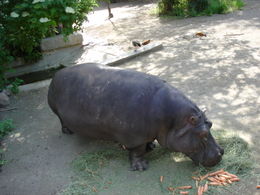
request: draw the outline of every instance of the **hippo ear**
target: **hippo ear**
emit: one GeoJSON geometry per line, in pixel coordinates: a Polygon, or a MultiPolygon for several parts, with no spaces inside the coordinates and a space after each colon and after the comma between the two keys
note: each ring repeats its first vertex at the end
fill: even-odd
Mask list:
{"type": "Polygon", "coordinates": [[[205,107],[204,107],[201,109],[204,114],[207,112],[207,108],[205,107]]]}
{"type": "Polygon", "coordinates": [[[198,117],[193,115],[189,117],[188,122],[193,125],[196,125],[198,121],[198,117]]]}

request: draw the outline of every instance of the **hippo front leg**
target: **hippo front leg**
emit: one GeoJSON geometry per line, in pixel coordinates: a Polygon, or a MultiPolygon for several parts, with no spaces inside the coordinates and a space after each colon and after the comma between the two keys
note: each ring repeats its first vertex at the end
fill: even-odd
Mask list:
{"type": "Polygon", "coordinates": [[[153,150],[156,146],[154,142],[148,142],[146,145],[146,152],[149,152],[153,150]]]}
{"type": "Polygon", "coordinates": [[[135,148],[129,149],[129,158],[131,166],[131,170],[134,171],[138,170],[141,171],[146,170],[148,167],[148,161],[144,159],[144,156],[147,151],[147,144],[145,144],[140,146],[139,146],[135,148]]]}

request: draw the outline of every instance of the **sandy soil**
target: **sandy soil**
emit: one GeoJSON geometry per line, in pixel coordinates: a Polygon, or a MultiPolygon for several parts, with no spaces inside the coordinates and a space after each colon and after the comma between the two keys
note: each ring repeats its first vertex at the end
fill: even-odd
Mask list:
{"type": "MultiPolygon", "coordinates": [[[[114,44],[120,45],[127,50],[131,40],[141,40],[150,39],[163,43],[164,48],[159,51],[138,57],[121,65],[121,67],[133,69],[160,76],[181,90],[200,106],[206,106],[208,110],[208,115],[214,124],[213,129],[228,129],[239,134],[250,143],[253,149],[255,160],[260,163],[260,149],[258,144],[260,137],[259,129],[260,123],[260,34],[260,1],[247,0],[244,9],[231,14],[183,19],[158,18],[149,14],[149,10],[155,4],[147,3],[118,3],[112,5],[113,25],[107,18],[107,10],[100,8],[88,17],[90,22],[84,24],[84,32],[93,37],[105,39],[114,44]],[[197,32],[205,32],[207,37],[200,38],[192,36],[197,32]]],[[[81,138],[75,135],[69,136],[61,134],[59,121],[49,109],[46,102],[47,87],[40,90],[22,93],[12,99],[12,106],[18,109],[14,111],[0,113],[0,118],[13,118],[17,129],[3,141],[6,149],[5,157],[9,162],[3,167],[0,176],[0,190],[2,195],[55,194],[71,182],[74,176],[70,166],[71,161],[83,151],[92,151],[102,146],[90,140],[81,138]]],[[[248,185],[241,194],[260,194],[255,190],[254,186],[248,185]]],[[[260,173],[258,166],[254,173],[260,173]]]]}

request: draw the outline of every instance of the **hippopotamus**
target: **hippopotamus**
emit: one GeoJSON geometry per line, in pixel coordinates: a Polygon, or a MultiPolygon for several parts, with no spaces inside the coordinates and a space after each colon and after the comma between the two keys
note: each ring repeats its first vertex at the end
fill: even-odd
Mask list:
{"type": "Polygon", "coordinates": [[[101,64],[93,63],[88,63],[70,67],[58,71],[54,76],[49,87],[48,96],[48,103],[53,112],[57,115],[61,123],[63,133],[69,134],[74,133],[98,139],[112,140],[121,143],[129,152],[129,157],[131,170],[146,170],[148,167],[148,161],[144,159],[144,155],[155,147],[154,142],[156,139],[160,145],[176,152],[181,152],[188,156],[197,164],[201,164],[204,166],[213,166],[220,162],[224,151],[216,142],[211,133],[212,122],[208,119],[203,111],[180,91],[165,81],[155,76],[136,71],[113,67],[109,67],[101,64]]]}

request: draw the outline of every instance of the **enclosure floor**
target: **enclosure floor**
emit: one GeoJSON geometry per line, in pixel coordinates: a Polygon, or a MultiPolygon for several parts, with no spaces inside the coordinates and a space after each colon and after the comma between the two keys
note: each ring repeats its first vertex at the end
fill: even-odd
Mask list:
{"type": "MultiPolygon", "coordinates": [[[[260,149],[259,145],[260,135],[260,30],[260,0],[247,0],[244,9],[231,14],[219,15],[182,19],[160,18],[150,15],[148,10],[156,4],[135,2],[112,4],[112,12],[114,16],[111,20],[113,24],[107,19],[108,13],[105,7],[98,8],[94,13],[89,15],[89,22],[84,23],[84,32],[89,36],[107,40],[109,42],[127,49],[131,44],[131,40],[144,40],[149,39],[163,43],[164,49],[138,57],[120,65],[120,67],[132,69],[156,75],[160,77],[179,89],[200,106],[207,106],[207,115],[213,122],[213,129],[224,129],[232,131],[238,134],[252,146],[255,161],[260,162],[260,149]],[[195,32],[203,32],[208,35],[202,38],[194,37],[195,32]]],[[[52,113],[47,104],[47,87],[33,91],[20,93],[17,97],[13,97],[11,106],[18,109],[0,113],[0,119],[9,118],[14,120],[16,128],[3,142],[6,149],[5,158],[9,161],[2,169],[0,176],[0,195],[21,195],[36,194],[41,195],[56,194],[69,185],[76,176],[71,167],[71,163],[81,152],[88,152],[105,148],[96,142],[74,135],[70,136],[62,134],[60,130],[60,124],[56,116],[52,113]]],[[[255,188],[260,179],[248,182],[245,188],[241,190],[241,194],[260,194],[255,188]]],[[[133,190],[127,194],[146,194],[150,192],[141,190],[137,192],[133,190]]],[[[120,181],[126,184],[141,177],[129,177],[128,180],[120,181]]],[[[125,171],[128,167],[120,166],[118,171],[125,171]]],[[[79,62],[84,60],[85,56],[78,56],[79,62]]],[[[253,172],[260,174],[259,166],[253,172]]],[[[150,169],[160,174],[160,169],[150,169]]]]}

